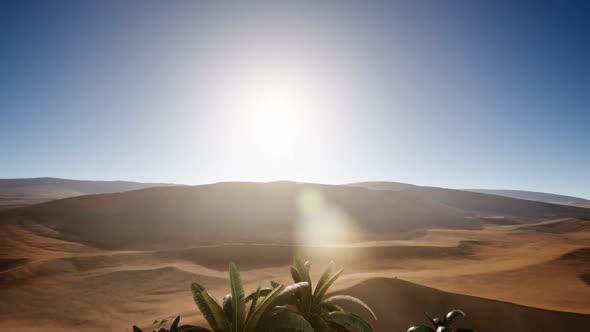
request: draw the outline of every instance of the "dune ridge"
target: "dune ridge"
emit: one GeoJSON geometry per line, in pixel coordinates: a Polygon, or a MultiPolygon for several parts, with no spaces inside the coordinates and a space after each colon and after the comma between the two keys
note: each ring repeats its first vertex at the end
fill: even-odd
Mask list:
{"type": "Polygon", "coordinates": [[[92,331],[125,331],[133,322],[148,328],[154,319],[172,318],[181,313],[184,322],[203,322],[188,292],[190,282],[197,280],[220,299],[228,292],[227,265],[232,260],[240,267],[246,289],[252,290],[271,281],[290,282],[288,267],[295,255],[312,260],[312,278],[316,281],[322,268],[332,259],[345,268],[345,273],[334,286],[335,291],[356,294],[368,301],[383,319],[375,323],[379,330],[405,330],[409,325],[424,322],[421,311],[429,310],[436,314],[458,307],[470,314],[467,322],[481,331],[494,331],[494,314],[508,317],[503,326],[513,331],[537,330],[540,322],[551,331],[586,323],[590,309],[589,265],[587,252],[590,247],[589,210],[572,207],[436,188],[399,186],[391,191],[386,183],[379,183],[380,189],[285,182],[268,183],[226,183],[198,186],[148,188],[129,192],[80,196],[0,212],[0,298],[7,299],[0,304],[0,317],[11,331],[76,331],[82,328],[92,331]],[[323,243],[305,243],[309,230],[316,232],[338,231],[342,236],[323,243]],[[322,230],[326,223],[332,227],[322,230]]]}
{"type": "MultiPolygon", "coordinates": [[[[553,311],[535,308],[477,297],[446,292],[399,279],[385,278],[375,278],[364,281],[341,292],[362,298],[374,309],[378,319],[372,323],[378,331],[406,331],[411,325],[418,324],[428,325],[428,322],[422,311],[426,311],[439,318],[451,309],[460,308],[467,313],[467,317],[457,320],[457,326],[472,327],[481,332],[514,331],[530,331],[559,332],[578,329],[582,326],[587,326],[590,322],[590,315],[553,311]]],[[[353,310],[353,305],[346,307],[353,310]]],[[[366,319],[371,318],[362,313],[366,319]]]]}

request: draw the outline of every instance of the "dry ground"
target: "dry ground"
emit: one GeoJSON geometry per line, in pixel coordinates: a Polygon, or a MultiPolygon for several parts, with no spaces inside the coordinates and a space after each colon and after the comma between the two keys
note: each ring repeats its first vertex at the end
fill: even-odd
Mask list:
{"type": "Polygon", "coordinates": [[[424,323],[421,312],[428,309],[436,314],[457,307],[464,309],[471,317],[464,322],[483,331],[498,331],[510,326],[512,331],[530,331],[537,325],[536,331],[562,331],[565,323],[573,326],[590,323],[590,288],[587,281],[590,271],[590,229],[588,220],[567,218],[527,225],[490,225],[478,230],[430,229],[422,236],[412,240],[387,240],[367,241],[344,245],[309,247],[275,244],[229,244],[151,251],[120,251],[100,250],[75,242],[58,239],[51,229],[35,224],[3,224],[1,231],[0,316],[4,327],[14,331],[72,331],[80,329],[102,331],[124,331],[134,323],[149,326],[152,321],[181,314],[186,323],[201,321],[188,289],[190,281],[197,280],[219,297],[228,292],[227,261],[234,260],[241,269],[247,290],[253,290],[261,280],[265,284],[271,280],[289,282],[288,266],[294,254],[311,258],[314,264],[312,271],[315,279],[330,258],[345,267],[345,275],[334,285],[334,291],[349,292],[367,301],[381,318],[375,325],[379,331],[403,331],[413,323],[424,323]],[[492,312],[502,317],[500,325],[492,312]],[[578,314],[557,313],[553,311],[573,312],[578,314]],[[527,307],[553,310],[544,311],[527,307]]]}

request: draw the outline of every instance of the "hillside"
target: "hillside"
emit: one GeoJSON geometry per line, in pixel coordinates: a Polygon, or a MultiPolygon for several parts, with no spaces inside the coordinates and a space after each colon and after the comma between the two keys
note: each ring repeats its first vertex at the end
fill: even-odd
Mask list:
{"type": "MultiPolygon", "coordinates": [[[[452,309],[461,308],[467,313],[467,317],[456,319],[456,327],[473,327],[479,332],[516,331],[532,331],[557,332],[579,330],[581,326],[587,326],[590,322],[590,315],[569,313],[545,310],[504,302],[447,292],[397,279],[381,278],[373,278],[365,281],[342,292],[367,300],[367,304],[373,308],[378,318],[373,324],[377,331],[405,331],[412,325],[429,325],[428,321],[422,312],[426,310],[429,314],[439,317],[452,309]]],[[[353,305],[346,308],[353,309],[353,305]]]]}
{"type": "Polygon", "coordinates": [[[152,187],[171,186],[171,184],[157,183],[144,183],[125,181],[87,181],[44,177],[42,178],[2,179],[0,179],[0,209],[4,209],[21,206],[35,204],[63,198],[89,194],[96,194],[122,192],[152,187]]]}
{"type": "Polygon", "coordinates": [[[414,237],[424,229],[435,226],[446,228],[464,228],[471,229],[480,227],[480,222],[466,217],[463,212],[438,204],[423,200],[407,192],[381,192],[352,187],[294,183],[290,182],[268,183],[225,183],[197,186],[150,188],[131,192],[74,197],[0,213],[0,222],[16,222],[43,225],[57,231],[62,239],[79,241],[91,246],[112,249],[142,249],[165,248],[225,242],[271,243],[278,242],[297,242],[296,234],[321,221],[325,229],[317,227],[314,231],[315,236],[333,242],[352,240],[348,238],[337,238],[335,229],[351,234],[358,240],[364,233],[376,235],[383,234],[397,238],[414,237]]]}
{"type": "Polygon", "coordinates": [[[590,200],[582,198],[556,194],[548,193],[517,190],[488,189],[487,189],[463,189],[466,191],[476,192],[480,193],[496,195],[520,199],[546,202],[550,203],[567,204],[586,205],[590,205],[590,200]]]}
{"type": "Polygon", "coordinates": [[[331,259],[345,268],[345,273],[334,285],[333,291],[358,295],[373,307],[380,319],[375,323],[379,331],[403,331],[411,324],[425,323],[422,310],[438,315],[453,308],[461,308],[470,315],[464,322],[482,331],[532,331],[542,324],[546,332],[587,325],[590,311],[588,249],[590,245],[590,210],[586,209],[462,191],[404,185],[398,190],[388,190],[386,184],[380,184],[381,190],[359,187],[286,182],[267,183],[222,183],[198,186],[157,187],[118,193],[86,195],[0,211],[0,298],[0,316],[13,331],[71,331],[78,331],[82,325],[88,331],[123,331],[134,323],[148,328],[155,319],[172,318],[180,313],[186,323],[202,321],[187,288],[191,281],[200,281],[220,299],[228,292],[227,265],[230,260],[239,266],[247,291],[272,281],[289,282],[288,266],[295,254],[313,261],[312,279],[317,281],[323,268],[331,259]]]}
{"type": "Polygon", "coordinates": [[[359,187],[295,183],[291,182],[267,183],[222,183],[198,186],[160,187],[120,193],[81,196],[0,212],[0,223],[40,225],[54,231],[59,238],[83,243],[89,246],[107,249],[152,249],[175,248],[216,243],[298,243],[302,236],[313,245],[315,240],[331,243],[386,239],[411,239],[423,235],[426,229],[434,228],[453,229],[477,229],[487,223],[487,216],[516,218],[519,223],[571,217],[590,217],[590,210],[585,209],[440,188],[413,187],[398,191],[386,190],[371,190],[359,187]]]}
{"type": "Polygon", "coordinates": [[[534,221],[538,219],[556,219],[560,217],[584,217],[589,215],[590,211],[586,209],[574,206],[562,205],[520,199],[461,190],[434,187],[418,186],[400,183],[380,182],[366,182],[351,184],[351,186],[357,186],[367,188],[373,190],[386,191],[407,192],[411,193],[425,201],[443,205],[476,215],[476,216],[485,218],[502,216],[515,218],[519,221],[524,222],[534,221]]]}

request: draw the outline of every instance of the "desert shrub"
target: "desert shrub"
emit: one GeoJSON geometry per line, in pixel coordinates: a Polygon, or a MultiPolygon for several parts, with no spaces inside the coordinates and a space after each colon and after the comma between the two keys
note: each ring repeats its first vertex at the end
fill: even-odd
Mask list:
{"type": "MultiPolygon", "coordinates": [[[[190,325],[186,325],[178,326],[180,321],[180,317],[178,315],[169,328],[162,327],[158,329],[154,329],[153,331],[158,332],[203,332],[208,330],[200,327],[190,325]]],[[[133,325],[133,332],[144,332],[138,327],[133,325]]],[[[167,322],[167,319],[163,319],[160,324],[167,322]]],[[[157,319],[151,324],[158,324],[157,319]]]]}
{"type": "MultiPolygon", "coordinates": [[[[187,325],[178,327],[178,317],[169,329],[163,328],[153,331],[162,332],[166,331],[175,332],[244,332],[273,331],[281,329],[289,329],[304,332],[313,332],[311,325],[302,317],[285,306],[286,300],[296,291],[309,287],[308,283],[301,282],[287,286],[274,283],[271,289],[263,289],[259,286],[257,290],[246,297],[243,288],[239,272],[235,264],[230,263],[230,285],[231,293],[224,297],[222,305],[201,285],[195,282],[191,284],[193,298],[199,309],[209,324],[209,328],[187,325]],[[246,312],[247,302],[251,304],[246,312]]],[[[142,332],[139,328],[134,325],[134,332],[142,332]]]]}
{"type": "MultiPolygon", "coordinates": [[[[179,326],[180,317],[176,318],[169,329],[164,327],[153,330],[157,332],[259,332],[266,331],[270,332],[279,330],[303,332],[347,332],[357,329],[363,332],[374,332],[373,327],[363,319],[355,314],[342,309],[336,302],[347,301],[357,303],[365,309],[376,319],[372,310],[361,300],[348,295],[342,295],[326,296],[327,291],[342,272],[342,269],[335,270],[335,265],[332,261],[318,281],[313,290],[309,273],[311,264],[296,258],[290,272],[295,283],[287,286],[271,281],[271,287],[265,288],[259,287],[253,292],[246,296],[244,292],[239,272],[235,264],[231,263],[229,268],[231,292],[224,297],[221,304],[201,285],[195,282],[191,284],[193,298],[199,309],[209,325],[209,328],[189,325],[179,326]]],[[[133,326],[133,332],[143,332],[137,326],[133,326]]],[[[162,319],[161,324],[166,321],[162,319]]]]}
{"type": "Polygon", "coordinates": [[[458,328],[452,329],[451,325],[456,317],[465,317],[466,315],[463,311],[456,309],[447,313],[442,319],[438,318],[432,318],[425,312],[426,317],[429,319],[434,328],[428,326],[420,325],[410,327],[406,332],[477,332],[473,329],[469,328],[458,328]]]}
{"type": "Polygon", "coordinates": [[[280,329],[294,329],[303,332],[313,332],[312,328],[307,321],[284,305],[289,297],[299,290],[308,288],[309,284],[305,282],[300,282],[287,286],[275,284],[272,289],[263,291],[261,287],[246,297],[242,285],[238,269],[232,262],[230,268],[230,281],[231,293],[225,296],[222,307],[200,284],[194,282],[191,286],[194,300],[207,321],[214,332],[241,332],[272,331],[280,329]],[[246,303],[250,301],[249,310],[246,311],[246,303]]]}
{"type": "Polygon", "coordinates": [[[345,311],[335,303],[342,301],[348,301],[358,304],[370,313],[372,317],[376,319],[375,315],[368,305],[359,299],[348,295],[336,295],[325,297],[329,288],[340,275],[344,269],[336,269],[335,264],[331,262],[318,281],[314,290],[311,288],[312,282],[309,274],[311,266],[309,261],[304,262],[296,257],[293,265],[290,269],[294,283],[303,282],[309,283],[310,287],[299,289],[290,300],[290,304],[295,306],[299,314],[305,318],[313,327],[315,331],[324,332],[337,331],[335,332],[351,331],[355,328],[363,332],[374,332],[373,327],[367,322],[356,314],[345,311]]]}

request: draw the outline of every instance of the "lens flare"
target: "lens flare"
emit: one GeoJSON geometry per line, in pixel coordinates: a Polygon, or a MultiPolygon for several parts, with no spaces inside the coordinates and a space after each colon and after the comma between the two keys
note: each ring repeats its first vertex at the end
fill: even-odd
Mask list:
{"type": "Polygon", "coordinates": [[[306,246],[325,246],[350,243],[353,223],[347,213],[335,205],[326,200],[322,192],[315,188],[304,188],[297,194],[298,224],[298,239],[300,243],[306,246]]]}

